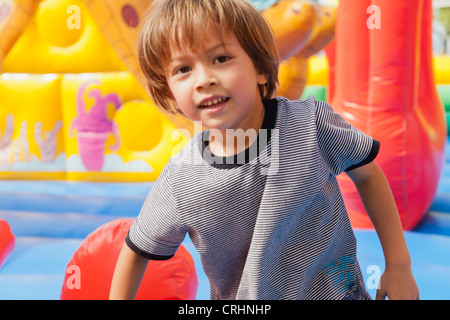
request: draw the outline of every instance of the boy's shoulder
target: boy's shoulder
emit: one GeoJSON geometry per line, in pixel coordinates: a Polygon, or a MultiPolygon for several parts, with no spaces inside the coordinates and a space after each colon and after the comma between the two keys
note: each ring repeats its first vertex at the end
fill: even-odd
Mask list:
{"type": "Polygon", "coordinates": [[[304,99],[292,100],[282,97],[277,97],[279,113],[278,114],[281,126],[289,124],[291,126],[295,124],[296,122],[306,124],[305,121],[309,123],[313,124],[317,115],[318,110],[322,108],[324,104],[327,105],[327,103],[322,101],[318,100],[312,95],[304,99]]]}
{"type": "Polygon", "coordinates": [[[276,99],[278,102],[278,106],[282,108],[294,111],[313,111],[316,109],[317,105],[320,101],[316,100],[316,98],[312,95],[311,95],[303,99],[291,100],[290,100],[284,97],[277,97],[276,99]]]}
{"type": "Polygon", "coordinates": [[[293,105],[308,103],[315,103],[316,101],[316,99],[314,95],[311,95],[307,97],[302,99],[291,100],[285,97],[280,96],[275,98],[277,100],[282,103],[287,103],[293,105]]]}

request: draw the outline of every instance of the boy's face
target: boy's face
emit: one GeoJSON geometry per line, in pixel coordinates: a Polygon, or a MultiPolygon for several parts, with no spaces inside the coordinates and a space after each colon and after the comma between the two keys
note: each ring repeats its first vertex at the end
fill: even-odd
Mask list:
{"type": "Polygon", "coordinates": [[[263,105],[258,86],[266,83],[267,76],[258,72],[255,68],[251,59],[240,45],[237,39],[233,33],[227,33],[223,44],[217,28],[209,28],[203,46],[194,52],[182,45],[182,49],[172,48],[171,52],[172,56],[167,71],[166,78],[170,89],[174,97],[176,105],[187,117],[194,121],[201,121],[204,127],[222,130],[227,129],[243,129],[256,128],[255,122],[260,121],[259,116],[263,111],[263,105]]]}

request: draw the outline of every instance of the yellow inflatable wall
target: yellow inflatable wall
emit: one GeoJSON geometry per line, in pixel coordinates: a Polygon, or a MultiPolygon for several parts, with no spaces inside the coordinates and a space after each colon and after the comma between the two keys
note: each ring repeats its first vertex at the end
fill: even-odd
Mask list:
{"type": "MultiPolygon", "coordinates": [[[[6,36],[1,38],[4,59],[1,66],[0,83],[0,179],[59,179],[93,181],[152,181],[156,179],[169,157],[179,151],[186,141],[169,120],[150,101],[138,81],[112,47],[83,1],[77,0],[44,0],[35,2],[15,1],[21,7],[8,9],[11,14],[35,10],[29,17],[22,33],[12,46],[6,43],[6,36]]],[[[10,31],[3,26],[2,34],[14,38],[10,31]]]]}
{"type": "Polygon", "coordinates": [[[0,178],[6,178],[17,179],[31,177],[37,179],[64,179],[65,173],[64,139],[62,133],[62,114],[60,94],[61,76],[57,74],[1,74],[0,79],[0,134],[0,178]]]}
{"type": "MultiPolygon", "coordinates": [[[[169,157],[179,151],[194,133],[195,126],[183,116],[163,113],[154,106],[144,91],[145,83],[140,70],[135,47],[139,23],[152,0],[120,0],[114,1],[90,0],[0,0],[0,158],[0,179],[58,179],[98,181],[146,181],[156,179],[169,157]]],[[[327,44],[334,36],[335,10],[322,8],[316,4],[299,0],[282,0],[263,11],[270,23],[279,22],[275,31],[286,66],[280,77],[284,93],[301,96],[308,74],[310,84],[325,81],[327,77],[323,58],[318,58],[308,67],[308,59],[327,44]],[[290,67],[301,60],[301,66],[294,69],[290,67]]]]}

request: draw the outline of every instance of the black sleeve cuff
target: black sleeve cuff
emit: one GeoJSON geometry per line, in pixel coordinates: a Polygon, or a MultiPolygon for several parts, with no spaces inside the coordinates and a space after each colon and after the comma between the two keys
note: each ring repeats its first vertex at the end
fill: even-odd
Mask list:
{"type": "Polygon", "coordinates": [[[167,260],[173,257],[174,255],[167,256],[163,256],[151,254],[140,249],[133,243],[129,237],[129,234],[126,235],[125,241],[127,245],[132,251],[141,256],[147,259],[152,260],[157,260],[161,261],[163,260],[167,260]]]}
{"type": "Polygon", "coordinates": [[[377,140],[373,140],[373,143],[372,148],[369,154],[366,158],[366,159],[359,163],[351,166],[344,170],[346,172],[350,171],[363,166],[370,163],[375,159],[379,152],[380,146],[380,142],[377,140]]]}

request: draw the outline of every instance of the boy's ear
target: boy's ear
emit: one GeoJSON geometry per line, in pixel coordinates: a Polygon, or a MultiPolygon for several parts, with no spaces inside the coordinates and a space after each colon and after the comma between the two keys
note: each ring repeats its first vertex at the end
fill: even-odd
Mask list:
{"type": "Polygon", "coordinates": [[[265,85],[268,81],[269,75],[266,73],[260,73],[258,74],[257,83],[260,85],[265,85]]]}

